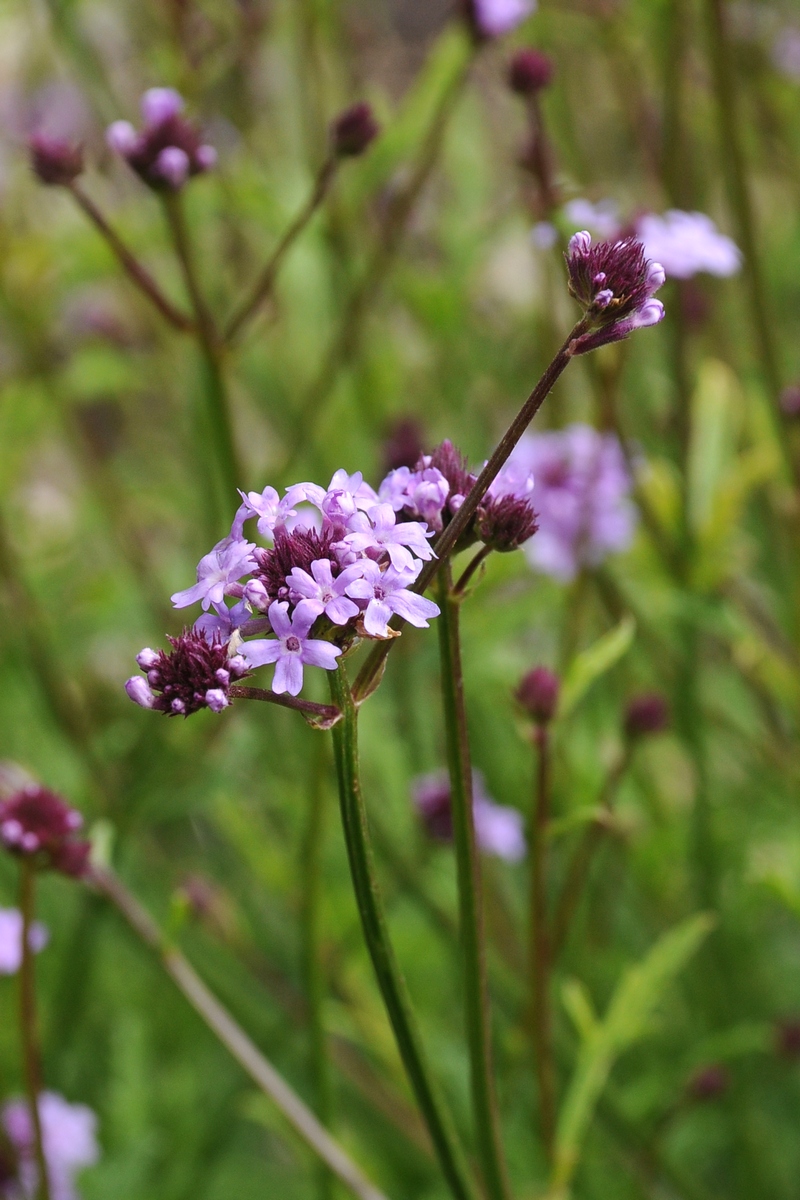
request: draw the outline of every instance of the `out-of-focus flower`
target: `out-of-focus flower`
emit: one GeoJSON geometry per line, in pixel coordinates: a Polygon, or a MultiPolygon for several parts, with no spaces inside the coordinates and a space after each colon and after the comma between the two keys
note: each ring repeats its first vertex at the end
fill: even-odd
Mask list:
{"type": "Polygon", "coordinates": [[[133,125],[123,120],[115,121],[107,130],[107,145],[125,159],[145,183],[157,190],[179,190],[189,177],[211,170],[216,164],[217,155],[213,147],[203,142],[196,127],[182,116],[184,105],[183,98],[173,88],[150,88],[141,99],[143,126],[139,133],[133,125]]]}
{"type": "Polygon", "coordinates": [[[719,1097],[729,1088],[731,1081],[729,1070],[722,1064],[710,1064],[700,1068],[690,1077],[686,1087],[687,1095],[692,1099],[698,1101],[710,1101],[719,1097]]]}
{"type": "Polygon", "coordinates": [[[653,295],[664,284],[665,274],[660,263],[647,259],[641,242],[632,237],[613,242],[603,242],[593,245],[590,233],[584,230],[572,235],[566,255],[570,293],[583,308],[590,329],[572,341],[572,353],[584,353],[606,344],[626,338],[634,330],[656,324],[664,318],[664,307],[653,295]]]}
{"type": "MultiPolygon", "coordinates": [[[[526,848],[523,817],[516,809],[496,804],[487,794],[481,774],[475,770],[473,774],[473,813],[477,843],[483,852],[511,861],[519,861],[525,856],[526,848]]],[[[450,782],[445,772],[436,772],[416,778],[412,786],[412,798],[422,821],[429,835],[440,842],[453,840],[450,782]]]]}
{"type": "Polygon", "coordinates": [[[387,474],[401,467],[413,468],[422,454],[424,449],[422,428],[419,421],[413,417],[400,417],[389,426],[383,448],[384,470],[387,474]]]}
{"type": "Polygon", "coordinates": [[[773,43],[771,53],[772,60],[777,69],[793,82],[800,82],[800,27],[794,26],[788,26],[779,33],[773,43]]]}
{"type": "Polygon", "coordinates": [[[488,494],[476,512],[475,527],[479,538],[490,549],[502,553],[514,551],[532,538],[538,527],[536,514],[528,499],[506,494],[498,499],[488,494]]]}
{"type": "Polygon", "coordinates": [[[515,693],[517,701],[521,706],[536,723],[541,725],[549,723],[555,715],[557,709],[560,687],[560,681],[557,675],[544,666],[537,666],[527,673],[522,679],[515,693]]]}
{"type": "Polygon", "coordinates": [[[609,199],[593,203],[585,198],[575,198],[564,205],[562,211],[564,219],[573,230],[587,230],[595,237],[606,240],[613,239],[618,235],[621,227],[618,207],[614,201],[609,199]]]}
{"type": "Polygon", "coordinates": [[[82,826],[83,818],[78,811],[69,807],[59,796],[37,784],[30,784],[0,803],[0,843],[14,855],[31,859],[37,867],[53,869],[79,878],[86,869],[91,843],[76,840],[75,835],[82,826]]]}
{"type": "Polygon", "coordinates": [[[68,186],[84,171],[84,160],[83,147],[67,139],[50,136],[44,133],[36,133],[29,138],[29,146],[32,170],[43,184],[51,186],[68,186]]]}
{"type": "Polygon", "coordinates": [[[531,237],[536,247],[543,250],[551,249],[558,241],[558,231],[552,223],[547,221],[540,221],[535,224],[531,232],[531,237]]]}
{"type": "Polygon", "coordinates": [[[519,95],[527,96],[534,95],[551,84],[555,68],[552,59],[543,52],[535,48],[525,48],[516,52],[510,60],[508,71],[508,79],[510,88],[519,95]]]}
{"type": "Polygon", "coordinates": [[[632,697],[628,702],[625,713],[624,724],[626,735],[631,738],[656,734],[664,731],[669,725],[669,706],[664,696],[657,692],[648,692],[632,697]]]}
{"type": "Polygon", "coordinates": [[[782,391],[780,399],[781,407],[786,416],[793,418],[800,418],[800,382],[787,387],[782,391]]]}
{"type": "MultiPolygon", "coordinates": [[[[47,1091],[40,1095],[38,1104],[44,1151],[52,1200],[78,1200],[79,1195],[74,1180],[78,1171],[97,1162],[99,1155],[96,1133],[97,1121],[95,1113],[85,1105],[69,1103],[57,1093],[47,1091]]],[[[2,1122],[9,1139],[19,1156],[19,1181],[21,1185],[20,1198],[33,1198],[37,1190],[37,1169],[34,1152],[34,1138],[30,1110],[25,1101],[12,1101],[3,1108],[2,1122]]]]}
{"type": "Polygon", "coordinates": [[[203,708],[209,708],[214,712],[220,712],[230,703],[228,696],[230,685],[248,674],[247,664],[241,656],[231,652],[229,643],[218,636],[207,637],[204,631],[186,630],[177,638],[169,637],[172,648],[171,653],[144,648],[137,657],[137,663],[147,676],[133,676],[125,685],[129,698],[142,707],[154,709],[170,716],[187,716],[203,708]]]}
{"type": "Polygon", "coordinates": [[[537,6],[536,0],[466,0],[467,19],[476,37],[480,39],[489,39],[503,36],[511,32],[534,12],[537,6]]]}
{"type": "MultiPolygon", "coordinates": [[[[22,941],[23,919],[18,909],[0,909],[0,974],[10,975],[16,973],[21,965],[22,955],[22,941]]],[[[35,953],[40,952],[47,943],[49,934],[45,926],[39,922],[33,922],[29,932],[29,948],[35,953]]]]}
{"type": "Polygon", "coordinates": [[[533,567],[566,583],[572,580],[583,566],[598,566],[610,553],[626,550],[631,543],[636,523],[636,511],[629,498],[631,479],[618,441],[613,434],[601,434],[588,425],[574,424],[561,431],[524,435],[511,457],[509,465],[531,473],[535,479],[531,500],[538,517],[538,533],[526,544],[525,551],[533,567]]]}
{"type": "Polygon", "coordinates": [[[345,110],[331,123],[330,132],[332,151],[338,157],[353,157],[362,155],[380,132],[380,127],[369,104],[360,101],[345,110]]]}
{"type": "Polygon", "coordinates": [[[781,1057],[788,1060],[800,1060],[800,1018],[794,1018],[778,1022],[775,1028],[775,1045],[776,1053],[781,1057]]]}
{"type": "Polygon", "coordinates": [[[646,255],[660,263],[668,277],[687,279],[701,272],[722,276],[734,275],[741,267],[742,254],[732,239],[720,233],[712,219],[704,213],[670,210],[662,215],[647,214],[639,218],[636,224],[636,236],[643,243],[646,255]]]}

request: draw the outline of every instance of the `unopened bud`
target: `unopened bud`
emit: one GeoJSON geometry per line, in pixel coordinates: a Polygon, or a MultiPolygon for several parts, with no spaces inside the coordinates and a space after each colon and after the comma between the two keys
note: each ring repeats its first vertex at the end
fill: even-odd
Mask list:
{"type": "Polygon", "coordinates": [[[669,723],[669,710],[667,702],[659,692],[641,693],[629,700],[626,711],[624,724],[626,735],[630,738],[655,734],[665,731],[669,723]]]}
{"type": "Polygon", "coordinates": [[[525,711],[539,724],[548,724],[554,717],[557,709],[560,687],[560,682],[557,675],[544,666],[536,666],[524,676],[516,692],[516,699],[525,711]]]}
{"type": "Polygon", "coordinates": [[[780,399],[781,408],[784,414],[789,418],[796,419],[800,418],[800,384],[795,384],[787,387],[782,391],[780,399]]]}
{"type": "Polygon", "coordinates": [[[554,72],[554,63],[545,53],[533,48],[519,50],[512,58],[509,64],[508,79],[510,88],[518,94],[525,96],[533,95],[545,88],[551,83],[554,72]]]}
{"type": "Polygon", "coordinates": [[[29,142],[32,169],[42,184],[50,186],[69,186],[84,170],[83,147],[64,139],[51,137],[40,133],[32,136],[29,142]]]}
{"type": "Polygon", "coordinates": [[[707,1101],[715,1099],[724,1093],[730,1085],[730,1073],[723,1064],[711,1064],[697,1070],[690,1078],[687,1084],[687,1095],[692,1099],[698,1101],[707,1101]]]}
{"type": "Polygon", "coordinates": [[[782,1021],[775,1028],[775,1046],[777,1054],[784,1059],[793,1060],[800,1060],[800,1019],[795,1018],[782,1021]]]}
{"type": "Polygon", "coordinates": [[[338,157],[352,157],[362,155],[381,130],[375,118],[371,108],[367,103],[361,102],[353,105],[340,114],[331,124],[330,130],[333,153],[338,157]]]}
{"type": "Polygon", "coordinates": [[[137,704],[144,708],[152,708],[155,698],[152,691],[146,680],[140,676],[134,676],[125,682],[125,690],[131,700],[137,704]]]}

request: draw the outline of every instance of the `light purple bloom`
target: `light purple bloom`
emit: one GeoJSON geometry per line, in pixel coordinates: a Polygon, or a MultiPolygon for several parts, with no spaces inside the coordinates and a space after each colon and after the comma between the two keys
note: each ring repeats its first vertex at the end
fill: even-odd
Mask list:
{"type": "Polygon", "coordinates": [[[539,520],[539,531],[526,545],[526,553],[534,568],[564,582],[572,580],[583,566],[598,566],[610,553],[626,550],[631,543],[636,523],[636,511],[629,498],[631,479],[618,440],[612,434],[602,434],[587,425],[575,424],[562,431],[525,435],[514,452],[510,461],[521,469],[532,471],[536,480],[531,499],[539,520]]]}
{"type": "Polygon", "coordinates": [[[116,120],[106,129],[106,142],[110,149],[124,158],[134,152],[138,144],[138,135],[133,125],[125,120],[116,120]]]}
{"type": "Polygon", "coordinates": [[[731,276],[741,268],[742,255],[735,243],[728,237],[720,233],[712,219],[704,213],[670,210],[662,215],[648,214],[640,218],[636,227],[637,237],[644,245],[647,256],[661,263],[667,275],[685,280],[700,272],[705,272],[719,276],[731,276]]]}
{"type": "Polygon", "coordinates": [[[193,629],[203,634],[209,642],[213,642],[216,634],[223,643],[229,641],[234,631],[251,619],[251,614],[245,602],[241,601],[229,608],[223,603],[213,605],[214,611],[205,613],[194,623],[193,629]]]}
{"type": "Polygon", "coordinates": [[[793,82],[800,82],[800,27],[788,26],[779,33],[773,44],[771,54],[773,62],[778,70],[793,82]]]}
{"type": "Polygon", "coordinates": [[[434,530],[441,530],[443,522],[442,516],[450,490],[450,484],[438,468],[428,467],[413,471],[404,466],[389,473],[380,486],[379,495],[381,502],[390,504],[395,512],[405,509],[417,515],[434,530]]]}
{"type": "Polygon", "coordinates": [[[475,23],[482,34],[487,37],[499,37],[509,33],[530,16],[536,10],[536,0],[472,0],[475,23]]]}
{"type": "Polygon", "coordinates": [[[282,501],[274,487],[268,486],[260,493],[253,491],[246,493],[239,491],[243,501],[236,513],[230,536],[235,540],[242,539],[244,523],[254,516],[258,516],[257,529],[260,535],[268,540],[272,540],[276,527],[284,525],[288,519],[297,515],[287,494],[282,501]]]}
{"type": "Polygon", "coordinates": [[[183,98],[176,90],[168,87],[153,87],[144,92],[140,101],[140,107],[143,120],[147,126],[156,126],[160,125],[181,113],[185,107],[183,98]]]}
{"type": "Polygon", "coordinates": [[[201,559],[197,569],[197,583],[191,587],[170,596],[175,608],[183,608],[200,601],[206,611],[212,605],[221,606],[228,589],[252,571],[255,565],[252,554],[256,544],[226,538],[216,545],[212,551],[201,559]]]}
{"type": "MultiPolygon", "coordinates": [[[[487,794],[482,774],[476,770],[473,774],[473,817],[477,844],[482,851],[512,862],[520,861],[526,855],[523,815],[516,809],[496,804],[487,794]]],[[[452,823],[450,783],[446,772],[435,772],[417,778],[412,785],[413,800],[430,835],[440,841],[452,841],[452,823]]]]}
{"type": "Polygon", "coordinates": [[[189,175],[191,164],[188,154],[181,147],[170,146],[163,149],[158,155],[155,161],[154,169],[173,189],[177,190],[182,187],[189,175]]]}
{"type": "Polygon", "coordinates": [[[558,231],[554,225],[548,221],[540,221],[535,224],[531,231],[531,237],[534,244],[538,249],[544,250],[548,250],[555,246],[558,240],[558,231]]]}
{"type": "Polygon", "coordinates": [[[384,638],[389,636],[388,622],[395,613],[417,627],[428,627],[429,619],[438,615],[440,611],[436,603],[407,590],[417,577],[418,570],[397,570],[392,564],[382,572],[378,564],[371,560],[364,560],[360,565],[364,574],[347,585],[347,595],[368,603],[363,617],[364,629],[373,637],[384,638]]]}
{"type": "Polygon", "coordinates": [[[329,670],[336,669],[336,660],[342,652],[340,648],[320,639],[309,639],[307,635],[317,616],[313,603],[308,607],[303,601],[296,607],[290,619],[288,612],[288,602],[274,601],[269,609],[269,619],[277,639],[260,639],[241,644],[241,654],[252,668],[271,663],[276,663],[272,690],[280,694],[286,692],[294,696],[298,695],[303,686],[303,665],[310,665],[329,670]]]}
{"type": "Polygon", "coordinates": [[[595,237],[601,240],[615,239],[620,229],[619,209],[613,200],[602,200],[595,204],[584,198],[576,198],[566,203],[562,210],[565,220],[575,229],[589,231],[595,237]]]}
{"type": "Polygon", "coordinates": [[[393,566],[399,570],[413,568],[414,562],[411,551],[422,559],[427,560],[433,557],[433,552],[427,542],[425,526],[416,521],[396,523],[395,513],[390,504],[376,504],[368,513],[358,512],[349,521],[350,532],[343,538],[345,545],[358,553],[387,552],[393,566]]]}
{"type": "Polygon", "coordinates": [[[325,613],[334,624],[344,625],[352,618],[358,615],[358,606],[344,594],[347,586],[362,574],[362,564],[355,565],[345,570],[334,579],[332,573],[332,563],[326,559],[312,561],[310,574],[300,568],[294,568],[286,579],[292,593],[296,593],[309,611],[315,611],[315,616],[325,613]]]}
{"type": "MultiPolygon", "coordinates": [[[[21,964],[22,952],[22,916],[18,909],[0,909],[0,975],[16,974],[21,964]]],[[[42,950],[47,943],[49,935],[45,926],[39,922],[33,922],[29,932],[29,941],[31,950],[36,953],[42,950]]]]}
{"type": "MultiPolygon", "coordinates": [[[[73,1177],[79,1170],[95,1163],[99,1156],[96,1134],[97,1118],[93,1111],[85,1105],[71,1104],[56,1093],[48,1091],[40,1094],[38,1107],[42,1128],[44,1149],[52,1200],[79,1200],[73,1177]]],[[[3,1108],[2,1122],[8,1137],[20,1156],[20,1174],[23,1197],[33,1197],[37,1189],[37,1168],[35,1163],[33,1130],[28,1104],[24,1101],[13,1101],[3,1108]]]]}

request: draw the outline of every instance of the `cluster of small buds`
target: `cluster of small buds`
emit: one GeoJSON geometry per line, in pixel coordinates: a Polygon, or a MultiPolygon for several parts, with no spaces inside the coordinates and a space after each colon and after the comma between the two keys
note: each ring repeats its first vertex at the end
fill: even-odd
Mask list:
{"type": "MultiPolygon", "coordinates": [[[[17,909],[0,909],[0,975],[13,975],[19,970],[22,959],[22,944],[23,922],[22,913],[17,909]]],[[[49,934],[45,926],[39,922],[33,922],[29,931],[29,945],[32,952],[39,953],[47,943],[49,934]]]]}
{"type": "MultiPolygon", "coordinates": [[[[469,470],[466,459],[449,441],[445,441],[430,454],[421,456],[413,468],[401,467],[389,473],[380,486],[379,497],[403,516],[424,521],[438,533],[450,522],[478,477],[469,470]]],[[[536,517],[531,500],[534,485],[532,472],[519,470],[517,464],[507,464],[497,476],[458,543],[457,550],[463,549],[479,540],[491,549],[503,552],[516,549],[531,538],[537,529],[536,517]]]]}
{"type": "Polygon", "coordinates": [[[648,692],[632,697],[628,702],[625,714],[624,725],[626,736],[630,739],[661,733],[668,727],[670,715],[668,703],[663,695],[657,692],[648,692]]]}
{"type": "Polygon", "coordinates": [[[91,843],[76,839],[75,835],[82,826],[83,818],[77,810],[71,808],[56,794],[36,784],[30,784],[0,803],[0,843],[12,854],[29,859],[39,868],[52,869],[73,877],[81,877],[87,868],[91,843]]]}
{"type": "Polygon", "coordinates": [[[48,186],[68,186],[84,171],[84,156],[83,147],[67,139],[50,136],[44,133],[35,133],[28,142],[32,170],[40,182],[48,186]]]}
{"type": "Polygon", "coordinates": [[[290,486],[282,499],[274,488],[244,494],[229,534],[198,564],[196,584],[171,596],[176,609],[200,603],[205,611],[192,629],[173,641],[172,654],[144,650],[137,661],[148,677],[136,676],[125,685],[130,698],[144,707],[186,715],[204,706],[218,712],[227,705],[230,684],[249,670],[274,663],[273,691],[297,696],[302,689],[305,665],[333,671],[344,648],[357,637],[385,639],[395,636],[388,623],[395,614],[421,628],[440,612],[436,604],[410,590],[421,572],[423,562],[434,557],[429,541],[434,532],[421,520],[398,521],[395,511],[357,474],[337,470],[327,488],[308,482],[290,486]],[[266,547],[245,540],[244,526],[253,519],[266,547]]]}
{"type": "Polygon", "coordinates": [[[520,682],[515,694],[517,701],[526,713],[540,726],[550,723],[556,715],[560,689],[560,680],[556,674],[544,666],[537,666],[527,673],[520,682]]]}
{"type": "Polygon", "coordinates": [[[624,339],[634,330],[659,323],[664,317],[663,304],[652,297],[665,281],[665,271],[659,263],[648,260],[641,242],[631,237],[612,242],[603,242],[593,245],[590,233],[582,230],[571,237],[565,257],[568,271],[570,292],[584,310],[588,330],[574,339],[571,347],[574,354],[584,353],[606,344],[624,339]]]}
{"type": "MultiPolygon", "coordinates": [[[[46,1091],[39,1094],[38,1105],[44,1152],[51,1200],[79,1200],[74,1178],[79,1171],[96,1163],[99,1157],[96,1115],[87,1105],[70,1103],[57,1093],[46,1091]]],[[[0,1195],[12,1200],[21,1200],[39,1195],[33,1124],[28,1101],[16,1100],[5,1105],[2,1111],[2,1124],[13,1154],[10,1166],[13,1172],[9,1181],[13,1189],[6,1193],[0,1190],[0,1195]]]]}
{"type": "Polygon", "coordinates": [[[534,48],[525,48],[516,52],[510,60],[508,71],[508,80],[511,90],[520,95],[527,97],[535,95],[550,85],[555,71],[553,61],[543,52],[534,48]]]}
{"type": "Polygon", "coordinates": [[[480,42],[503,36],[511,32],[536,10],[536,0],[464,0],[465,14],[467,22],[476,40],[480,42]]]}
{"type": "MultiPolygon", "coordinates": [[[[522,815],[516,809],[497,804],[488,796],[481,772],[473,771],[473,815],[477,845],[483,852],[513,862],[519,861],[525,856],[526,850],[522,815]]],[[[412,799],[428,835],[436,841],[451,842],[453,836],[450,783],[446,773],[436,772],[416,778],[412,786],[412,799]]]]}
{"type": "Polygon", "coordinates": [[[369,104],[360,101],[346,109],[331,123],[330,130],[331,149],[335,157],[356,157],[362,155],[380,132],[380,127],[369,104]]]}
{"type": "Polygon", "coordinates": [[[210,170],[216,165],[217,155],[213,147],[203,142],[197,128],[183,116],[184,101],[178,92],[171,88],[157,87],[145,92],[141,100],[143,127],[139,133],[129,121],[117,120],[107,130],[106,138],[110,148],[123,157],[146,184],[156,190],[179,190],[190,177],[210,170]]]}

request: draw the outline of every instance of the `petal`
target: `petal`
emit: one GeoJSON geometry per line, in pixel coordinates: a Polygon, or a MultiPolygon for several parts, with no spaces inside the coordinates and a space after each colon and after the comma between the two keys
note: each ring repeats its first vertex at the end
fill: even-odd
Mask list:
{"type": "Polygon", "coordinates": [[[316,581],[302,568],[294,567],[290,573],[286,578],[286,581],[292,589],[304,597],[311,598],[318,597],[320,590],[316,581]]]}
{"type": "Polygon", "coordinates": [[[293,632],[292,625],[288,615],[288,603],[285,601],[275,601],[269,606],[268,615],[272,628],[278,637],[283,638],[290,636],[293,632]]]}
{"type": "Polygon", "coordinates": [[[414,560],[409,550],[402,546],[395,544],[384,545],[390,557],[391,565],[398,570],[409,569],[413,567],[414,560]]]}
{"type": "Polygon", "coordinates": [[[358,606],[350,600],[345,597],[337,597],[327,604],[324,611],[328,617],[334,624],[341,625],[345,625],[349,620],[357,615],[359,611],[358,606]]]}
{"type": "Polygon", "coordinates": [[[291,635],[303,640],[306,636],[323,607],[313,600],[301,600],[292,613],[291,635]]]}
{"type": "Polygon", "coordinates": [[[386,637],[388,622],[393,614],[389,603],[372,599],[369,604],[364,617],[364,628],[370,635],[378,637],[386,637]]]}
{"type": "Polygon", "coordinates": [[[320,559],[311,563],[311,573],[314,579],[320,586],[330,588],[333,586],[333,580],[330,560],[326,559],[320,559]]]}
{"type": "Polygon", "coordinates": [[[303,682],[303,664],[300,655],[293,653],[286,653],[277,661],[273,682],[273,690],[280,694],[286,692],[295,697],[301,691],[303,682]]]}
{"type": "Polygon", "coordinates": [[[374,594],[374,586],[371,582],[364,578],[357,578],[347,585],[346,591],[347,595],[360,599],[369,600],[373,598],[374,594]]]}
{"type": "Polygon", "coordinates": [[[342,653],[341,649],[323,640],[311,639],[306,641],[303,647],[301,656],[303,662],[309,665],[320,667],[327,670],[336,669],[336,660],[342,653]]]}
{"type": "Polygon", "coordinates": [[[241,644],[239,652],[251,667],[258,667],[270,663],[275,662],[284,651],[281,641],[273,639],[259,639],[241,644]]]}
{"type": "Polygon", "coordinates": [[[207,584],[204,579],[189,588],[175,593],[170,597],[174,607],[181,608],[189,606],[205,598],[207,591],[207,584]]]}
{"type": "Polygon", "coordinates": [[[439,615],[440,609],[434,602],[405,590],[400,590],[393,593],[389,598],[388,603],[396,613],[418,628],[427,627],[429,619],[439,615]]]}

